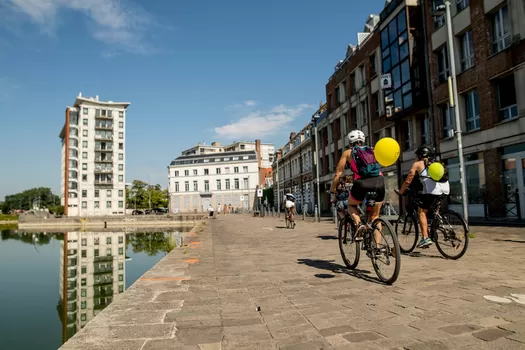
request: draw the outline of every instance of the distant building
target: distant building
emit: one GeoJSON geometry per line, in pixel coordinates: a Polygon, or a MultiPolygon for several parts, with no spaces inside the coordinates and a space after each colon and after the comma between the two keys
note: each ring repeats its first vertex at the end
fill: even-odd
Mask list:
{"type": "Polygon", "coordinates": [[[273,160],[274,145],[269,144],[263,144],[258,140],[254,142],[236,142],[225,147],[216,141],[208,145],[201,143],[182,152],[181,156],[172,161],[168,168],[170,204],[170,212],[183,212],[206,211],[210,204],[215,208],[219,205],[230,205],[241,210],[249,210],[255,205],[257,187],[266,187],[269,165],[273,160]]]}
{"type": "Polygon", "coordinates": [[[61,171],[61,203],[64,207],[65,216],[125,215],[125,141],[126,109],[131,103],[127,102],[99,101],[98,96],[94,98],[83,97],[80,93],[72,106],[66,109],[65,118],[65,123],[59,136],[62,142],[61,171]]]}

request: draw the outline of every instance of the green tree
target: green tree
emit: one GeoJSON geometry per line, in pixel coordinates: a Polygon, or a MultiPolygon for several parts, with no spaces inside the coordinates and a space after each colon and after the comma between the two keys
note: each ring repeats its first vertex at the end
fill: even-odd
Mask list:
{"type": "Polygon", "coordinates": [[[145,182],[140,180],[134,180],[131,187],[127,188],[126,192],[126,196],[127,204],[128,208],[133,208],[142,209],[149,208],[151,202],[151,208],[164,207],[168,207],[168,190],[162,190],[162,186],[158,184],[154,185],[149,185],[145,182]]]}
{"type": "Polygon", "coordinates": [[[50,188],[42,187],[34,188],[10,195],[5,196],[5,198],[2,209],[2,212],[7,212],[13,210],[19,209],[26,210],[32,209],[34,205],[41,208],[53,206],[60,205],[60,197],[53,194],[50,188]]]}
{"type": "Polygon", "coordinates": [[[169,241],[169,237],[167,233],[161,232],[156,232],[152,233],[136,233],[127,237],[130,244],[134,253],[140,252],[144,252],[150,256],[156,256],[159,252],[163,252],[167,253],[170,252],[173,248],[169,241]]]}

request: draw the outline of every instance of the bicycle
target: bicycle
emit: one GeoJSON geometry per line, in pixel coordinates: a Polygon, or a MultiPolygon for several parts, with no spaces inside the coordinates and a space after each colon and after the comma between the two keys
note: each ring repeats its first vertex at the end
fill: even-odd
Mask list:
{"type": "MultiPolygon", "coordinates": [[[[358,205],[358,209],[361,217],[361,225],[356,229],[354,221],[346,209],[344,218],[340,220],[339,225],[338,236],[339,246],[343,261],[348,268],[352,270],[356,268],[359,262],[361,249],[365,250],[371,261],[378,278],[385,284],[393,284],[397,279],[400,273],[401,263],[400,259],[401,255],[399,244],[394,230],[391,224],[387,221],[379,217],[370,224],[368,216],[358,205]],[[378,262],[384,262],[386,266],[393,266],[394,270],[389,278],[384,275],[378,262]],[[381,234],[386,244],[381,244],[377,248],[377,243],[374,236],[376,230],[381,234]],[[355,255],[353,259],[347,257],[345,250],[347,246],[350,253],[355,250],[355,255]],[[389,231],[392,242],[390,245],[385,238],[385,231],[389,231]],[[358,235],[358,231],[363,236],[358,235]]],[[[367,211],[372,209],[376,205],[374,195],[368,194],[365,198],[367,211]]]]}
{"type": "MultiPolygon", "coordinates": [[[[436,247],[442,256],[448,259],[456,260],[462,257],[466,252],[469,242],[469,226],[461,215],[457,212],[452,210],[448,210],[441,212],[441,204],[446,195],[441,195],[436,200],[427,213],[431,213],[432,219],[428,220],[429,224],[428,237],[435,243],[436,247]],[[464,233],[457,234],[450,222],[456,219],[464,233]],[[452,251],[458,252],[456,255],[447,253],[443,250],[447,244],[452,247],[452,251]],[[459,249],[462,242],[464,243],[462,249],[459,249]],[[442,236],[443,241],[439,240],[442,236]]],[[[419,218],[417,210],[420,204],[420,200],[416,197],[409,199],[409,203],[405,207],[405,212],[399,215],[395,229],[400,245],[401,252],[405,254],[411,253],[416,247],[419,237],[419,218]],[[413,239],[410,239],[412,228],[414,229],[413,239]],[[405,246],[403,242],[408,242],[405,246]]],[[[428,246],[423,247],[424,250],[430,247],[428,246]]]]}
{"type": "Polygon", "coordinates": [[[293,216],[293,209],[288,209],[287,212],[289,212],[285,214],[285,217],[286,227],[294,229],[296,224],[294,219],[293,216]]]}

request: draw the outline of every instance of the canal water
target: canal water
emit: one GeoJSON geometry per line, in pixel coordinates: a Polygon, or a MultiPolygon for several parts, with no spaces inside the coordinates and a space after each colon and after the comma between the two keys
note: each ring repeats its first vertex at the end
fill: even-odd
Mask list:
{"type": "Polygon", "coordinates": [[[17,232],[11,229],[4,229],[0,227],[0,338],[3,344],[14,350],[37,349],[57,349],[84,326],[170,251],[179,245],[181,234],[189,229],[182,228],[166,232],[130,233],[122,232],[17,232]]]}

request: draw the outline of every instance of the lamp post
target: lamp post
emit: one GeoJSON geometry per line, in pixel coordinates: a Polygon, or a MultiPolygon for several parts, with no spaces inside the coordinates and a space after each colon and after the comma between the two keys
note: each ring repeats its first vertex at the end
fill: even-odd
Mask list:
{"type": "Polygon", "coordinates": [[[314,125],[315,148],[314,157],[315,164],[316,170],[316,180],[317,202],[316,200],[317,207],[315,213],[317,216],[317,221],[320,222],[320,191],[319,168],[319,162],[318,149],[319,151],[318,142],[318,136],[317,121],[319,120],[319,116],[315,114],[312,118],[312,121],[314,125]]]}
{"type": "Polygon", "coordinates": [[[454,45],[453,38],[451,13],[450,9],[451,3],[447,0],[444,5],[439,5],[433,15],[436,16],[440,16],[446,13],[446,20],[448,43],[448,48],[450,71],[450,75],[448,79],[449,89],[449,105],[454,108],[456,128],[455,132],[458,150],[458,155],[460,166],[460,179],[462,195],[463,218],[468,222],[468,213],[467,196],[465,176],[465,170],[462,140],[462,135],[460,113],[458,103],[458,98],[456,74],[454,45]]]}
{"type": "Polygon", "coordinates": [[[280,158],[279,156],[281,151],[279,149],[276,153],[277,167],[277,173],[276,177],[277,185],[277,204],[278,218],[280,218],[280,189],[279,170],[279,164],[280,158]]]}

